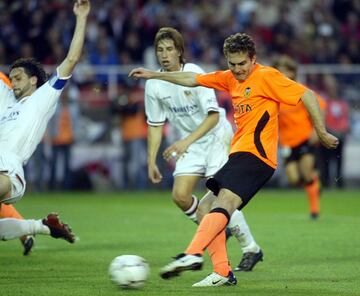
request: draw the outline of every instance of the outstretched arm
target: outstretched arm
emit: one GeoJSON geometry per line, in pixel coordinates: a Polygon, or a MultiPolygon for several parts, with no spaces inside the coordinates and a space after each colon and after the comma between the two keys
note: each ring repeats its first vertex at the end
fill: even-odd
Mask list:
{"type": "Polygon", "coordinates": [[[67,56],[58,68],[58,74],[62,77],[68,77],[71,75],[74,68],[81,56],[85,37],[85,33],[87,17],[89,13],[90,9],[90,0],[77,0],[74,6],[73,11],[76,17],[76,23],[75,30],[73,36],[67,56]]]}
{"type": "Polygon", "coordinates": [[[161,72],[151,71],[147,69],[141,68],[136,68],[131,71],[128,76],[131,77],[136,78],[153,79],[157,79],[166,81],[180,85],[186,86],[193,87],[199,86],[195,78],[197,74],[198,73],[190,72],[184,72],[180,71],[176,72],[161,72]]]}
{"type": "Polygon", "coordinates": [[[331,149],[335,149],[337,146],[339,141],[336,137],[326,131],[324,120],[320,110],[319,104],[315,95],[311,90],[307,90],[301,98],[301,99],[305,106],[313,122],[314,127],[321,142],[326,148],[331,149]]]}

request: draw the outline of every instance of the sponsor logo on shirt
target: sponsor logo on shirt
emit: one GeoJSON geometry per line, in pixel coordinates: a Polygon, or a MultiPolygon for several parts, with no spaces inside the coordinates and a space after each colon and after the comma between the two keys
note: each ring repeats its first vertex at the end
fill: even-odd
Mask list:
{"type": "Polygon", "coordinates": [[[7,121],[9,121],[17,119],[18,115],[19,117],[20,111],[12,111],[11,113],[6,116],[3,116],[0,121],[1,123],[7,121]]]}
{"type": "Polygon", "coordinates": [[[235,113],[239,114],[239,115],[252,111],[251,105],[247,104],[237,104],[239,105],[233,105],[235,113]]]}
{"type": "Polygon", "coordinates": [[[198,105],[194,104],[195,105],[189,105],[177,107],[169,107],[169,110],[174,113],[178,114],[179,113],[190,113],[192,114],[198,111],[198,105]]]}
{"type": "Polygon", "coordinates": [[[184,93],[187,99],[191,99],[192,98],[192,94],[190,90],[184,90],[184,93]]]}

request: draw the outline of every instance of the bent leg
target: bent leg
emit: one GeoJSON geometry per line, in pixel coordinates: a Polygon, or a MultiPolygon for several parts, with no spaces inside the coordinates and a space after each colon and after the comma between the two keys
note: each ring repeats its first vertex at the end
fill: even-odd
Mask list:
{"type": "Polygon", "coordinates": [[[0,218],[10,218],[23,219],[22,215],[17,211],[13,205],[2,204],[0,208],[0,218]]]}
{"type": "MultiPolygon", "coordinates": [[[[260,251],[260,249],[251,233],[250,229],[248,225],[242,212],[236,209],[231,216],[228,226],[227,226],[230,231],[232,235],[234,235],[240,244],[242,249],[243,253],[252,252],[256,253],[260,251]]],[[[209,212],[216,197],[213,193],[214,192],[208,191],[201,200],[198,207],[197,214],[197,218],[200,222],[204,216],[209,212]]]]}
{"type": "Polygon", "coordinates": [[[224,230],[227,225],[234,210],[241,206],[242,201],[240,197],[234,193],[227,189],[221,189],[218,196],[214,202],[211,209],[210,213],[206,214],[200,223],[194,236],[185,253],[190,254],[202,254],[207,247],[215,238],[218,235],[224,230]]]}
{"type": "MultiPolygon", "coordinates": [[[[13,205],[2,204],[0,207],[0,218],[13,218],[17,219],[22,220],[24,219],[22,215],[17,211],[13,205]]],[[[19,238],[22,244],[26,250],[26,255],[29,254],[33,244],[33,242],[31,243],[31,247],[28,243],[27,245],[27,240],[28,242],[30,238],[28,235],[24,235],[19,238]],[[30,247],[30,248],[28,247],[29,245],[30,247]]],[[[34,238],[31,239],[34,240],[34,238]]]]}
{"type": "Polygon", "coordinates": [[[194,189],[196,185],[200,180],[200,176],[190,176],[176,176],[174,180],[174,184],[173,188],[172,195],[173,200],[178,207],[187,215],[189,219],[194,220],[192,221],[197,222],[196,216],[196,212],[198,205],[198,199],[192,194],[194,189]]]}
{"type": "Polygon", "coordinates": [[[0,174],[0,202],[1,202],[10,197],[11,193],[11,181],[8,175],[0,174]]]}
{"type": "Polygon", "coordinates": [[[0,220],[0,240],[9,240],[22,237],[22,236],[27,235],[44,234],[49,235],[50,231],[47,226],[43,225],[42,220],[31,220],[33,219],[25,220],[21,220],[13,218],[5,218],[0,220]]]}

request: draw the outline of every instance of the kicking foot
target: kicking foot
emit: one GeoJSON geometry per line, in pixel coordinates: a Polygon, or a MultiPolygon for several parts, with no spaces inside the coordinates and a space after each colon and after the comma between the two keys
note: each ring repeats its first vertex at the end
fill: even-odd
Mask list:
{"type": "Polygon", "coordinates": [[[71,229],[68,224],[64,224],[64,223],[60,221],[58,214],[54,213],[50,213],[47,217],[42,220],[43,224],[49,227],[50,231],[50,235],[55,238],[61,238],[69,242],[70,243],[74,243],[75,241],[75,235],[73,234],[71,229]]]}
{"type": "Polygon", "coordinates": [[[237,280],[233,273],[233,272],[230,271],[227,277],[222,276],[218,273],[214,272],[209,275],[204,279],[203,280],[192,285],[194,287],[210,287],[221,286],[225,285],[228,286],[232,286],[237,284],[237,280]]]}
{"type": "Polygon", "coordinates": [[[188,270],[193,270],[193,271],[201,269],[203,264],[203,259],[201,255],[199,254],[192,255],[181,253],[183,254],[180,254],[174,258],[175,260],[171,262],[167,265],[162,268],[160,272],[160,276],[164,279],[169,279],[173,277],[177,276],[182,272],[188,270]]]}
{"type": "Polygon", "coordinates": [[[256,253],[250,252],[244,253],[241,261],[238,266],[233,270],[237,271],[251,271],[256,264],[260,261],[263,261],[263,253],[260,249],[260,251],[256,253]]]}

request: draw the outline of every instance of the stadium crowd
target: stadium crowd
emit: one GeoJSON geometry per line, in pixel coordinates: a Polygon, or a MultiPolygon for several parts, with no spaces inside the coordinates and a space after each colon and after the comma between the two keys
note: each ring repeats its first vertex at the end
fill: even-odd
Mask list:
{"type": "MultiPolygon", "coordinates": [[[[301,63],[360,63],[360,2],[355,0],[315,0],[296,1],[246,0],[242,1],[234,0],[223,1],[219,0],[173,0],[169,1],[153,0],[109,0],[105,1],[95,0],[87,31],[86,54],[91,64],[132,64],[143,63],[145,50],[152,45],[152,38],[159,27],[170,26],[178,28],[188,41],[187,54],[190,60],[194,59],[203,64],[216,64],[221,58],[221,48],[225,35],[236,32],[245,32],[255,37],[259,56],[270,59],[274,54],[285,53],[290,55],[301,63]]],[[[68,46],[75,20],[71,17],[72,10],[71,1],[59,0],[54,1],[36,0],[6,0],[0,2],[0,64],[6,64],[15,57],[33,55],[44,64],[55,64],[64,54],[64,49],[68,46]]]]}
{"type": "MultiPolygon", "coordinates": [[[[146,121],[138,114],[144,112],[139,97],[143,98],[143,92],[129,80],[119,79],[118,98],[111,97],[108,91],[108,75],[92,75],[91,65],[122,65],[143,64],[150,65],[154,64],[153,37],[159,28],[165,26],[175,27],[182,33],[186,42],[186,59],[205,65],[215,65],[226,68],[222,54],[222,45],[225,37],[236,32],[244,32],[253,36],[257,46],[257,54],[263,63],[271,64],[276,57],[282,54],[287,54],[302,64],[360,64],[360,2],[356,0],[304,0],[300,1],[262,0],[122,0],[93,0],[91,14],[88,21],[84,53],[73,79],[76,83],[68,96],[81,97],[80,115],[85,114],[93,118],[105,120],[111,112],[103,113],[99,112],[103,107],[105,111],[113,110],[112,116],[120,119],[120,127],[122,139],[122,150],[126,151],[125,143],[142,142],[146,141],[146,135],[141,126],[146,121]],[[93,102],[92,108],[87,108],[83,101],[98,98],[107,102],[105,106],[93,102]],[[138,126],[128,131],[124,130],[134,118],[136,113],[138,126]],[[125,140],[124,135],[129,135],[125,140]]],[[[19,57],[34,57],[44,64],[49,66],[58,64],[63,58],[70,43],[75,21],[72,15],[72,2],[65,0],[2,0],[0,4],[0,65],[6,65],[19,57]]],[[[326,86],[323,80],[309,78],[309,86],[314,87],[321,92],[326,92],[326,86]]],[[[144,172],[144,161],[135,165],[139,169],[129,168],[130,171],[144,172]]],[[[125,168],[122,186],[127,183],[127,172],[125,168]]],[[[78,103],[76,99],[70,99],[70,104],[74,105],[78,103]]],[[[133,180],[144,179],[135,173],[133,180]]],[[[123,162],[131,162],[129,157],[124,157],[123,162]]],[[[76,129],[74,135],[76,141],[76,129]]]]}

